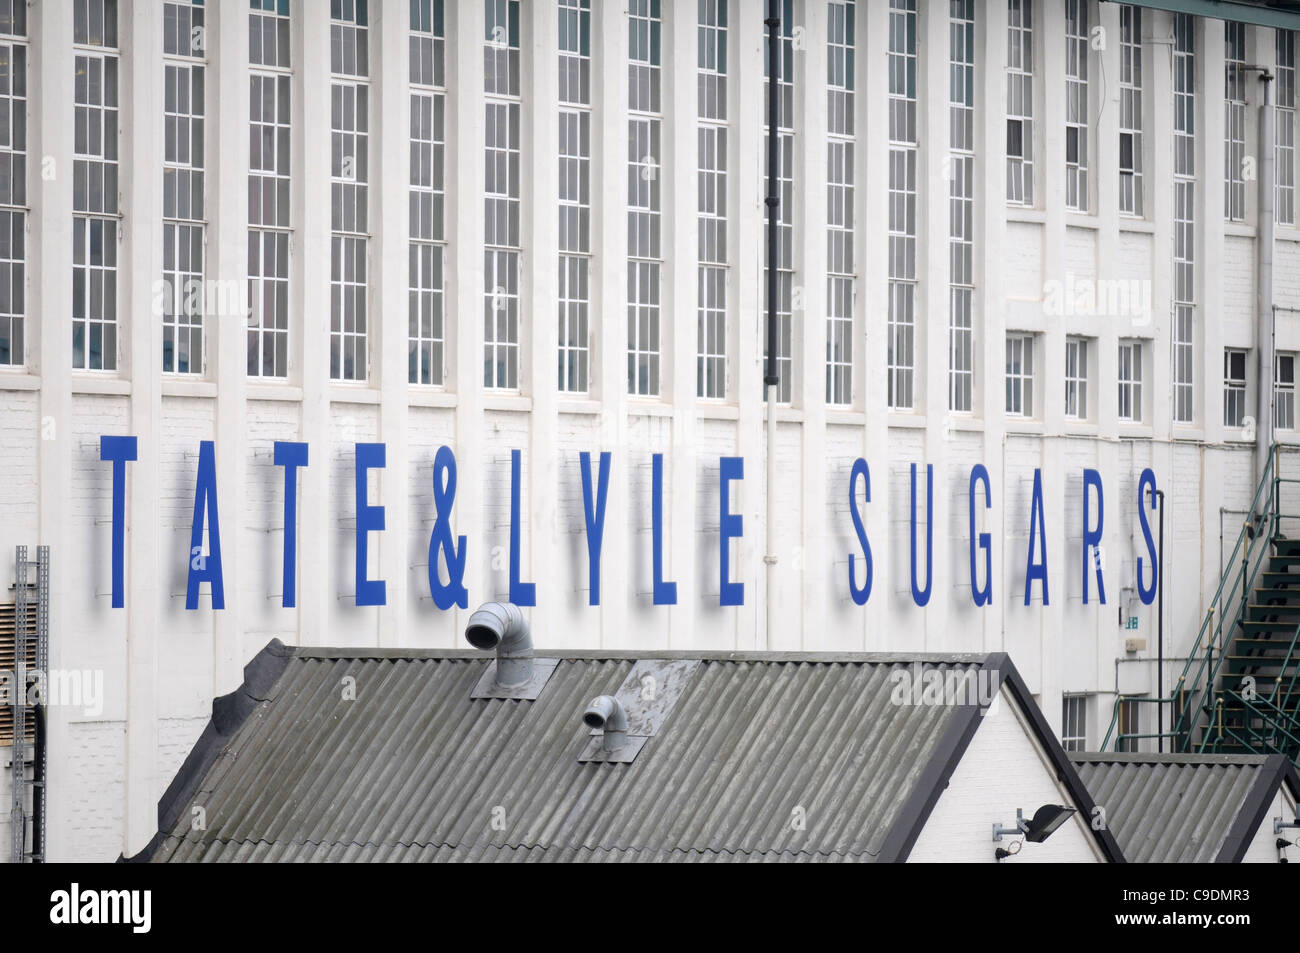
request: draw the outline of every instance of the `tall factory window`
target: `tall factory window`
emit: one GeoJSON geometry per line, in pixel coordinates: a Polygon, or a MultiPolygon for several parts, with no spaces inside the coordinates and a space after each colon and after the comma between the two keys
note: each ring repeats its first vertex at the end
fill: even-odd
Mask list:
{"type": "Polygon", "coordinates": [[[590,82],[591,0],[558,0],[559,67],[559,109],[558,120],[559,158],[558,387],[561,392],[585,393],[589,390],[590,359],[590,301],[589,280],[591,260],[590,234],[591,96],[590,82]]]}
{"type": "Polygon", "coordinates": [[[889,160],[888,265],[887,388],[890,409],[909,410],[914,407],[915,349],[917,163],[917,21],[916,0],[890,0],[888,68],[889,74],[889,160]]]}
{"type": "MultiPolygon", "coordinates": [[[[793,82],[794,48],[793,0],[782,0],[778,95],[779,101],[777,134],[778,144],[778,242],[776,286],[777,345],[775,362],[779,380],[777,400],[789,404],[793,395],[794,279],[793,261],[794,233],[793,184],[794,132],[794,86],[793,82]]],[[[772,75],[770,55],[766,42],[764,48],[767,82],[764,100],[764,136],[768,134],[767,94],[772,75]]],[[[764,359],[768,358],[767,329],[765,320],[761,325],[764,359]]],[[[768,282],[765,270],[763,288],[765,316],[768,303],[768,282]]],[[[764,147],[764,189],[768,172],[767,151],[764,147]]]]}
{"type": "Polygon", "coordinates": [[[118,173],[118,98],[119,56],[116,0],[74,0],[74,33],[73,288],[72,364],[75,369],[112,371],[117,368],[118,342],[117,296],[118,173]]]}
{"type": "Polygon", "coordinates": [[[484,386],[491,389],[517,390],[519,385],[520,310],[519,278],[520,258],[520,201],[521,129],[519,0],[485,0],[485,256],[484,279],[484,386]]]}
{"type": "Polygon", "coordinates": [[[24,0],[3,0],[0,4],[0,106],[3,110],[0,120],[0,366],[20,366],[25,363],[26,189],[26,153],[27,67],[26,8],[24,0]]]}
{"type": "Polygon", "coordinates": [[[162,371],[181,374],[202,374],[204,366],[203,350],[205,226],[204,154],[205,134],[205,78],[204,5],[189,1],[164,3],[164,58],[163,257],[162,371]]]}
{"type": "Polygon", "coordinates": [[[1066,30],[1065,53],[1066,89],[1066,203],[1068,208],[1085,212],[1089,210],[1088,156],[1089,102],[1089,0],[1066,0],[1066,30]]]}
{"type": "Polygon", "coordinates": [[[699,246],[697,318],[697,397],[721,400],[727,396],[727,307],[729,274],[727,256],[727,177],[729,150],[727,96],[728,0],[702,0],[699,6],[698,33],[698,177],[699,181],[698,212],[699,246]]]}
{"type": "Polygon", "coordinates": [[[248,288],[247,373],[252,377],[284,379],[288,377],[289,297],[291,92],[290,26],[289,0],[252,0],[249,21],[250,65],[250,164],[248,180],[248,288]]]}
{"type": "Polygon", "coordinates": [[[972,411],[974,386],[974,203],[975,158],[974,123],[975,85],[975,0],[950,0],[950,65],[949,114],[951,170],[949,180],[950,269],[949,308],[949,410],[966,413],[972,411]]]}
{"type": "Polygon", "coordinates": [[[443,385],[445,372],[445,157],[446,129],[445,25],[443,0],[414,0],[410,6],[409,40],[410,56],[410,153],[408,287],[408,382],[412,384],[443,385]]]}
{"type": "Polygon", "coordinates": [[[1008,0],[1008,39],[1006,73],[1007,89],[1007,186],[1006,197],[1008,202],[1030,206],[1034,204],[1033,149],[1033,37],[1032,20],[1033,0],[1008,0]]]}
{"type": "Polygon", "coordinates": [[[1172,350],[1173,418],[1176,423],[1191,423],[1194,417],[1195,319],[1196,311],[1194,266],[1195,256],[1195,122],[1196,104],[1195,81],[1195,20],[1191,15],[1177,14],[1174,21],[1174,261],[1172,350]]]}
{"type": "Polygon", "coordinates": [[[1225,21],[1225,169],[1224,216],[1228,221],[1244,222],[1246,209],[1246,172],[1244,166],[1246,155],[1246,122],[1247,114],[1246,93],[1247,75],[1244,69],[1246,60],[1246,24],[1239,22],[1225,21]]]}
{"type": "Polygon", "coordinates": [[[1120,73],[1119,80],[1120,98],[1119,121],[1119,208],[1122,213],[1138,217],[1143,216],[1143,81],[1142,12],[1140,7],[1128,4],[1120,6],[1120,73]]]}
{"type": "Polygon", "coordinates": [[[826,355],[826,400],[829,405],[848,406],[853,400],[853,315],[855,292],[854,230],[855,170],[855,3],[851,0],[829,3],[828,82],[828,260],[826,355]]]}

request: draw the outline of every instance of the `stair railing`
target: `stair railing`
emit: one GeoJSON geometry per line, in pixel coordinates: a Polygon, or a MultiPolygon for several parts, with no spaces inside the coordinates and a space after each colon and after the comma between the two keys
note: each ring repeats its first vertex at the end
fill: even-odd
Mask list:
{"type": "MultiPolygon", "coordinates": [[[[1115,737],[1116,751],[1124,741],[1142,738],[1170,738],[1176,750],[1188,751],[1192,749],[1194,729],[1200,721],[1212,717],[1213,698],[1232,625],[1244,623],[1249,609],[1249,598],[1261,568],[1266,562],[1277,526],[1279,494],[1278,446],[1275,442],[1271,447],[1246,520],[1242,524],[1224,573],[1198,630],[1196,640],[1178,679],[1178,687],[1172,696],[1149,698],[1152,703],[1171,705],[1170,731],[1160,733],[1118,733],[1115,737]]],[[[1102,744],[1102,750],[1106,749],[1118,720],[1119,706],[1125,697],[1117,695],[1110,727],[1102,744]]]]}

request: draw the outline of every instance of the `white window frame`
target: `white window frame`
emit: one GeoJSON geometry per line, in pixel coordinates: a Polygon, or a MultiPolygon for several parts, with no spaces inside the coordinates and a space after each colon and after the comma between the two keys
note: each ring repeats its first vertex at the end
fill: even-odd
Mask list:
{"type": "Polygon", "coordinates": [[[1224,426],[1230,428],[1241,428],[1248,414],[1247,393],[1248,382],[1249,351],[1241,348],[1224,348],[1224,426]]]}
{"type": "Polygon", "coordinates": [[[1125,4],[1120,7],[1120,50],[1119,181],[1120,191],[1119,206],[1121,214],[1138,218],[1144,215],[1143,106],[1144,66],[1142,35],[1142,8],[1133,4],[1125,4]]]}
{"type": "Polygon", "coordinates": [[[1296,372],[1297,355],[1293,352],[1277,352],[1275,356],[1274,369],[1274,427],[1279,430],[1294,431],[1296,427],[1295,400],[1296,388],[1296,372]]]}
{"type": "MultiPolygon", "coordinates": [[[[794,248],[795,236],[793,199],[795,139],[794,116],[794,84],[791,67],[794,61],[794,5],[792,0],[782,0],[780,49],[782,61],[778,87],[778,167],[777,174],[780,202],[777,211],[778,248],[776,317],[777,331],[777,350],[775,363],[779,380],[777,387],[777,403],[788,405],[793,402],[795,365],[794,356],[794,248]]],[[[767,366],[768,350],[767,324],[765,320],[758,323],[765,371],[767,366]]],[[[768,269],[765,255],[762,287],[764,316],[768,306],[768,269]]],[[[765,53],[764,103],[767,102],[770,72],[765,53]]],[[[763,150],[763,182],[768,180],[768,150],[763,150]]],[[[768,111],[765,106],[763,134],[768,135],[768,111]]]]}
{"type": "Polygon", "coordinates": [[[27,97],[29,52],[27,36],[25,0],[5,0],[0,5],[7,13],[0,18],[0,56],[3,60],[3,92],[0,97],[4,103],[7,122],[0,124],[0,367],[14,368],[26,366],[26,280],[27,272],[26,237],[28,207],[26,189],[27,149],[27,97]]]}
{"type": "Polygon", "coordinates": [[[1061,740],[1062,748],[1067,751],[1087,751],[1087,719],[1091,696],[1084,694],[1068,694],[1063,694],[1061,740]]]}
{"type": "Polygon", "coordinates": [[[410,6],[410,137],[411,145],[408,283],[408,384],[440,388],[446,380],[446,327],[445,304],[446,246],[445,234],[446,72],[445,10],[443,0],[415,0],[410,6]]]}
{"type": "Polygon", "coordinates": [[[250,137],[256,162],[249,168],[248,263],[247,375],[251,378],[268,381],[288,381],[291,363],[289,343],[291,229],[292,83],[290,0],[259,0],[260,6],[249,13],[250,71],[250,137]]]}
{"type": "Polygon", "coordinates": [[[1008,0],[1008,37],[1006,70],[1007,92],[1007,174],[1006,201],[1010,204],[1031,207],[1035,204],[1034,179],[1034,41],[1033,16],[1034,0],[1008,0]]]}
{"type": "Polygon", "coordinates": [[[828,239],[825,398],[828,405],[845,408],[853,406],[854,322],[856,284],[854,252],[856,159],[855,94],[855,0],[831,0],[828,6],[828,134],[827,178],[828,239]]]}
{"type": "Polygon", "coordinates": [[[1066,78],[1066,208],[1085,213],[1090,210],[1089,157],[1090,142],[1088,132],[1091,121],[1089,97],[1090,13],[1090,0],[1065,0],[1066,8],[1065,64],[1066,78]],[[1069,153],[1073,144],[1074,154],[1069,153]]]}
{"type": "Polygon", "coordinates": [[[1035,361],[1036,335],[1031,333],[1007,332],[1005,339],[1005,412],[1008,417],[1031,419],[1035,417],[1035,361]]]}
{"type": "Polygon", "coordinates": [[[1275,133],[1277,190],[1276,213],[1278,223],[1295,226],[1296,220],[1296,31],[1277,30],[1275,42],[1277,82],[1275,133]]]}
{"type": "Polygon", "coordinates": [[[950,75],[967,74],[965,83],[953,81],[948,84],[949,108],[949,158],[951,162],[949,214],[950,224],[948,354],[948,411],[967,415],[973,412],[975,395],[974,341],[975,307],[974,242],[975,116],[976,16],[977,4],[972,0],[950,0],[949,58],[950,75]]]}
{"type": "Polygon", "coordinates": [[[586,394],[590,389],[591,314],[590,301],[590,212],[592,119],[590,82],[591,0],[558,0],[560,82],[558,127],[559,143],[559,177],[558,342],[558,388],[563,393],[586,394]]]}
{"type": "Polygon", "coordinates": [[[204,372],[204,327],[206,227],[205,200],[205,80],[207,69],[205,46],[193,47],[194,30],[206,30],[204,5],[187,0],[170,0],[164,3],[164,137],[163,258],[162,371],[166,374],[201,377],[204,372]]]}
{"type": "Polygon", "coordinates": [[[1175,113],[1173,326],[1171,330],[1173,421],[1179,424],[1192,424],[1195,419],[1195,344],[1197,311],[1195,289],[1195,204],[1196,200],[1195,123],[1196,96],[1195,73],[1196,19],[1186,14],[1175,14],[1174,73],[1174,99],[1175,113]]]}
{"type": "Polygon", "coordinates": [[[1225,68],[1224,187],[1224,215],[1226,222],[1245,222],[1247,206],[1247,194],[1244,164],[1246,154],[1247,120],[1247,75],[1244,68],[1247,61],[1247,25],[1238,21],[1225,21],[1225,68]]]}
{"type": "Polygon", "coordinates": [[[119,364],[121,337],[118,302],[118,233],[121,216],[118,201],[120,161],[120,104],[121,86],[118,9],[116,0],[74,0],[73,69],[74,73],[73,238],[73,370],[91,372],[115,372],[119,364]],[[99,198],[92,199],[90,181],[99,180],[99,198]],[[93,235],[101,236],[97,262],[93,235]],[[98,76],[98,96],[92,88],[98,76]],[[93,346],[98,336],[98,352],[93,346]]]}
{"type": "Polygon", "coordinates": [[[916,0],[890,0],[889,21],[889,183],[888,255],[889,305],[887,335],[887,402],[890,410],[909,411],[915,409],[917,369],[915,315],[917,272],[917,168],[918,154],[917,121],[917,17],[916,0]]]}
{"type": "Polygon", "coordinates": [[[520,391],[521,301],[519,292],[521,252],[520,239],[521,196],[520,177],[522,166],[521,142],[514,136],[522,136],[522,102],[520,91],[521,24],[519,0],[483,0],[490,24],[484,43],[485,59],[494,65],[485,71],[485,161],[492,175],[486,197],[484,296],[484,388],[516,394],[520,391]]]}
{"type": "Polygon", "coordinates": [[[1081,336],[1067,336],[1065,344],[1065,376],[1064,380],[1065,392],[1064,413],[1066,418],[1079,421],[1089,420],[1091,411],[1089,400],[1090,353],[1092,349],[1092,340],[1081,336]]]}
{"type": "Polygon", "coordinates": [[[1143,381],[1145,376],[1144,357],[1144,341],[1137,339],[1120,339],[1118,343],[1117,376],[1118,395],[1117,402],[1117,418],[1121,423],[1138,424],[1144,423],[1145,415],[1143,381]]]}
{"type": "Polygon", "coordinates": [[[696,397],[705,400],[726,400],[730,390],[727,354],[728,290],[729,285],[727,195],[729,149],[727,55],[728,51],[730,0],[701,0],[697,30],[698,134],[698,177],[700,184],[698,203],[699,251],[697,300],[696,397]]]}

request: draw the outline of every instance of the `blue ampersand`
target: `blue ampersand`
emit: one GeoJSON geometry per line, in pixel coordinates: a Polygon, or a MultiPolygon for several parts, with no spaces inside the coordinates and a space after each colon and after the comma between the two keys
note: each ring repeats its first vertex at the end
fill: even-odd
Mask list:
{"type": "Polygon", "coordinates": [[[441,610],[450,610],[454,605],[466,610],[468,604],[468,592],[463,584],[466,556],[466,538],[463,534],[454,540],[451,532],[450,515],[456,491],[456,466],[454,454],[448,446],[441,446],[436,454],[433,470],[433,486],[436,514],[428,551],[428,575],[433,602],[441,610]],[[444,585],[439,578],[438,550],[441,550],[448,569],[448,582],[444,585]]]}

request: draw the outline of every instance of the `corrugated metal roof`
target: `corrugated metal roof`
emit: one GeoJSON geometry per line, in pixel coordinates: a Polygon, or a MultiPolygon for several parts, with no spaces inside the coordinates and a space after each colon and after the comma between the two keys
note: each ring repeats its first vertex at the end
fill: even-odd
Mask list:
{"type": "Polygon", "coordinates": [[[1121,754],[1107,753],[1072,753],[1070,757],[1097,805],[1104,809],[1106,822],[1130,862],[1213,862],[1235,858],[1223,855],[1226,847],[1231,854],[1245,828],[1255,829],[1250,815],[1267,790],[1270,801],[1285,771],[1285,759],[1276,756],[1121,754]]]}
{"type": "Polygon", "coordinates": [[[954,732],[973,732],[977,709],[953,705],[891,704],[891,674],[921,659],[925,669],[977,669],[984,656],[751,657],[693,654],[702,661],[663,726],[631,764],[579,763],[578,756],[589,735],[579,716],[592,696],[616,693],[636,658],[537,652],[563,658],[536,702],[469,697],[490,659],[461,652],[365,652],[280,647],[282,671],[247,700],[246,717],[205,761],[197,748],[172,789],[190,788],[159,808],[173,819],[151,848],[153,861],[321,860],[670,861],[876,860],[899,849],[898,826],[916,827],[917,805],[936,798],[934,760],[954,758],[954,732]],[[203,807],[206,827],[192,830],[192,806],[203,807]],[[347,677],[355,678],[356,700],[344,699],[347,677]]]}

